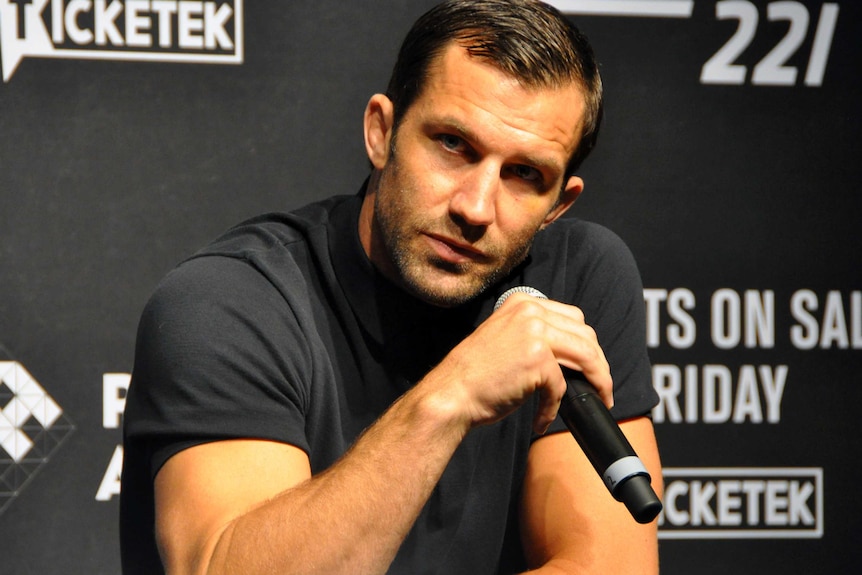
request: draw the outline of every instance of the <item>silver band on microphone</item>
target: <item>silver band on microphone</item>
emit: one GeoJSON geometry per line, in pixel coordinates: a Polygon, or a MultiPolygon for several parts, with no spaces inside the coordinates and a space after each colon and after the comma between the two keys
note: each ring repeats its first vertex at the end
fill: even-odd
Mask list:
{"type": "Polygon", "coordinates": [[[529,286],[522,286],[524,285],[511,288],[504,292],[496,301],[493,310],[497,311],[509,297],[517,293],[524,293],[540,299],[548,299],[547,296],[540,291],[529,286]]]}

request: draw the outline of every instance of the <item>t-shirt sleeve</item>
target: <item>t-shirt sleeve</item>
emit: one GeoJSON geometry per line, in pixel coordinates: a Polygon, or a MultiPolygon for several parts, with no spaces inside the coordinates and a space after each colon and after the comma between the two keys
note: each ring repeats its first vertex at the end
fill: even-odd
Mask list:
{"type": "Polygon", "coordinates": [[[593,294],[588,300],[595,303],[584,306],[586,321],[593,326],[610,365],[614,384],[614,406],[610,413],[618,420],[647,415],[657,403],[658,397],[652,383],[651,367],[646,344],[645,308],[642,281],[635,261],[629,249],[619,237],[606,230],[607,236],[603,258],[603,263],[586,288],[593,294]]]}
{"type": "MultiPolygon", "coordinates": [[[[646,345],[645,311],[642,282],[635,260],[630,250],[616,234],[601,226],[581,222],[590,231],[582,236],[566,239],[577,248],[577,255],[567,262],[565,286],[566,298],[583,310],[587,324],[595,330],[600,344],[609,362],[614,383],[614,406],[610,412],[617,421],[647,415],[659,400],[652,384],[651,367],[646,345]]],[[[558,416],[548,432],[566,431],[565,425],[558,416]]]]}
{"type": "Polygon", "coordinates": [[[309,357],[301,328],[289,305],[274,286],[249,263],[241,259],[217,256],[206,256],[189,260],[170,273],[158,287],[145,308],[139,325],[134,366],[125,415],[127,441],[147,442],[151,474],[155,474],[168,458],[185,447],[209,441],[236,438],[260,438],[293,444],[307,451],[304,429],[304,416],[308,399],[302,375],[309,372],[309,357]]]}

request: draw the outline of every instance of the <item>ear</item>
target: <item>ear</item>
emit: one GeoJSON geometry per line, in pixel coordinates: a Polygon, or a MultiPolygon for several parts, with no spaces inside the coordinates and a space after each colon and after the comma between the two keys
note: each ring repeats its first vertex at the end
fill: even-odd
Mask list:
{"type": "Polygon", "coordinates": [[[367,104],[364,116],[364,132],[366,149],[369,160],[376,169],[382,169],[388,159],[394,119],[394,108],[390,99],[382,94],[374,94],[367,104]]]}
{"type": "Polygon", "coordinates": [[[584,188],[584,181],[579,177],[575,176],[571,176],[567,181],[565,186],[562,191],[557,205],[552,209],[546,217],[542,225],[543,229],[555,221],[565,213],[574,203],[584,188]]]}

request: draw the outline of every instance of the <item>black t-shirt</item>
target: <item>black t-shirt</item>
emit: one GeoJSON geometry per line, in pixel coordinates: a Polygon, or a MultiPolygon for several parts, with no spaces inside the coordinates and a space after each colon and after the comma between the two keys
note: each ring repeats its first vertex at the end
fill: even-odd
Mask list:
{"type": "MultiPolygon", "coordinates": [[[[121,542],[124,574],[161,573],[153,532],[153,478],[163,463],[176,452],[202,442],[233,438],[261,438],[294,444],[308,453],[313,474],[332,466],[364,429],[490,314],[497,296],[513,285],[530,285],[554,299],[579,305],[595,331],[610,363],[615,385],[614,416],[620,419],[647,414],[656,402],[645,344],[642,286],[633,259],[621,240],[603,227],[576,219],[562,219],[537,235],[530,257],[504,281],[470,303],[454,309],[441,309],[418,301],[389,283],[372,268],[357,238],[361,195],[331,198],[288,214],[269,214],[240,225],[169,273],[158,287],[142,315],[124,421],[124,465],[121,498],[121,542]]],[[[389,573],[510,573],[523,568],[515,507],[531,440],[535,398],[501,422],[472,431],[459,447],[395,559],[389,573]]],[[[558,419],[551,431],[566,429],[558,419]]]]}

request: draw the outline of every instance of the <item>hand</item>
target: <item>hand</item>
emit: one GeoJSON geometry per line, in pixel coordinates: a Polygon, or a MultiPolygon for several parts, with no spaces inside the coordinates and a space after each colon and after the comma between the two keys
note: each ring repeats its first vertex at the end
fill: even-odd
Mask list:
{"type": "Polygon", "coordinates": [[[582,372],[608,407],[613,405],[613,384],[608,363],[599,344],[594,330],[585,323],[583,312],[579,308],[550,300],[539,299],[526,294],[515,294],[463,341],[423,380],[423,384],[443,386],[451,391],[473,426],[488,424],[500,420],[518,407],[533,393],[540,393],[540,405],[533,425],[538,433],[544,432],[554,419],[567,386],[560,365],[582,372]]]}

